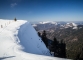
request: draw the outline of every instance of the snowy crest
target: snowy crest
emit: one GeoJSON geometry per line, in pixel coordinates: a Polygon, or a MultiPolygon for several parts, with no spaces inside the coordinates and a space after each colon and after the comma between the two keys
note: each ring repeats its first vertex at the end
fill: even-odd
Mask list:
{"type": "Polygon", "coordinates": [[[51,57],[50,54],[49,50],[47,49],[45,45],[42,41],[40,37],[38,37],[37,33],[34,28],[33,28],[29,22],[22,20],[16,20],[18,21],[10,20],[2,20],[4,19],[0,20],[0,26],[1,24],[0,29],[0,60],[4,60],[2,59],[9,60],[66,60],[68,59],[64,59],[55,57],[51,57]]]}

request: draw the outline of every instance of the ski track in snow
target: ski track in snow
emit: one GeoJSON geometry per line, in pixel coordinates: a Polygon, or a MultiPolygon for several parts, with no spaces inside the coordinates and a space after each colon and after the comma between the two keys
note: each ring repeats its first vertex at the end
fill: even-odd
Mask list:
{"type": "MultiPolygon", "coordinates": [[[[34,42],[32,43],[36,44],[37,48],[36,47],[37,51],[37,52],[42,53],[44,53],[42,55],[32,54],[24,51],[22,50],[26,48],[25,47],[21,45],[21,42],[23,38],[22,39],[23,34],[24,36],[26,32],[23,31],[28,31],[24,28],[26,28],[26,26],[33,29],[30,25],[29,22],[21,20],[16,21],[16,22],[12,20],[10,21],[11,20],[6,20],[4,24],[4,22],[1,22],[4,20],[0,20],[0,23],[3,23],[1,24],[0,25],[4,25],[4,27],[2,28],[0,28],[0,60],[65,60],[65,59],[54,57],[46,56],[44,55],[49,55],[49,53],[48,49],[47,49],[44,47],[42,47],[42,45],[45,46],[43,43],[44,42],[41,42],[40,38],[36,36],[37,38],[34,37],[32,38],[31,36],[27,37],[30,38],[32,41],[33,39],[34,38],[34,39],[38,39],[39,41],[39,43],[37,44],[34,42]],[[19,33],[22,33],[20,36],[19,33]],[[22,38],[21,40],[19,39],[22,38]],[[41,48],[45,48],[43,49],[41,48]]],[[[35,41],[38,42],[37,40],[35,41]]],[[[32,29],[31,31],[33,31],[32,29]]],[[[32,36],[34,36],[33,34],[32,36]]]]}

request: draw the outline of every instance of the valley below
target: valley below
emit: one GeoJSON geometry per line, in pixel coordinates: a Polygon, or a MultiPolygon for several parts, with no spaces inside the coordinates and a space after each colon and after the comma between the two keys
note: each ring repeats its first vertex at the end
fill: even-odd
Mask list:
{"type": "Polygon", "coordinates": [[[48,39],[53,40],[54,37],[56,37],[57,41],[60,43],[62,39],[63,41],[66,45],[66,58],[75,59],[83,59],[83,22],[77,21],[79,22],[57,22],[53,21],[55,22],[48,21],[46,22],[41,22],[34,24],[32,24],[36,30],[36,31],[41,33],[42,35],[42,31],[45,30],[47,34],[48,35],[46,35],[48,39]]]}

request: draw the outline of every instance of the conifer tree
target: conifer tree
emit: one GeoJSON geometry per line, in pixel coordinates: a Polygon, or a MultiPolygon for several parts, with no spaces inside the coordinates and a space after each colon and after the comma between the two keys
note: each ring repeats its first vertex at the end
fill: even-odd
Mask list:
{"type": "Polygon", "coordinates": [[[39,32],[38,31],[38,36],[41,37],[41,33],[39,32]]]}
{"type": "Polygon", "coordinates": [[[48,41],[46,35],[46,31],[44,30],[42,34],[42,39],[46,46],[47,48],[48,45],[48,41]]]}

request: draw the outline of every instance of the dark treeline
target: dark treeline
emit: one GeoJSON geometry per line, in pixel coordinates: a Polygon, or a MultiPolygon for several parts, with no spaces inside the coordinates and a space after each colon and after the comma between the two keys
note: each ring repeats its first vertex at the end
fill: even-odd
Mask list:
{"type": "MultiPolygon", "coordinates": [[[[76,43],[72,43],[72,44],[71,43],[64,43],[64,40],[59,41],[59,40],[56,39],[57,38],[57,36],[56,37],[53,37],[53,40],[51,40],[47,38],[47,34],[45,30],[42,33],[38,32],[38,34],[41,37],[42,41],[45,43],[46,46],[50,50],[50,52],[53,52],[55,57],[61,57],[61,58],[69,58],[69,59],[73,59],[73,60],[83,60],[83,47],[82,46],[83,46],[82,42],[79,44],[79,42],[76,43]],[[77,48],[78,46],[80,49],[77,48]],[[71,48],[70,50],[69,48],[71,48]],[[81,44],[81,47],[80,47],[81,44]],[[68,48],[68,47],[70,47],[68,48]],[[78,44],[77,43],[78,43],[78,44]],[[70,46],[71,45],[71,46],[70,46]],[[67,47],[66,47],[67,46],[67,47]],[[67,48],[67,49],[66,48],[67,48]],[[75,49],[76,48],[76,49],[75,49]]],[[[79,41],[80,41],[81,39],[79,41]]]]}
{"type": "Polygon", "coordinates": [[[39,31],[38,34],[40,38],[41,36],[41,38],[45,44],[46,46],[50,51],[50,52],[54,52],[54,56],[57,57],[66,58],[66,44],[62,42],[64,41],[62,40],[61,40],[60,44],[54,36],[54,39],[53,40],[49,40],[46,36],[47,35],[45,29],[42,33],[42,35],[39,31]]]}

